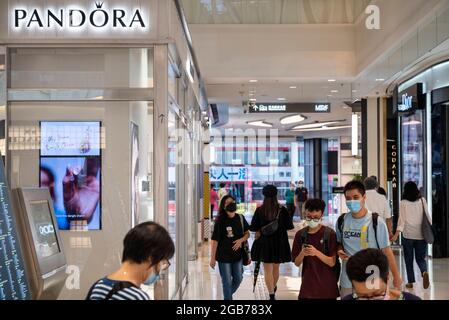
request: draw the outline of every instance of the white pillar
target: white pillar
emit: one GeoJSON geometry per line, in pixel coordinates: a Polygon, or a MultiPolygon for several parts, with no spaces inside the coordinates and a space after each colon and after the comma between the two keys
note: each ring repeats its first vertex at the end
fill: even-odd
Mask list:
{"type": "Polygon", "coordinates": [[[292,142],[291,144],[291,148],[290,152],[291,156],[291,170],[292,168],[291,177],[292,181],[298,181],[299,179],[299,164],[298,166],[299,160],[299,147],[298,142],[292,142]]]}

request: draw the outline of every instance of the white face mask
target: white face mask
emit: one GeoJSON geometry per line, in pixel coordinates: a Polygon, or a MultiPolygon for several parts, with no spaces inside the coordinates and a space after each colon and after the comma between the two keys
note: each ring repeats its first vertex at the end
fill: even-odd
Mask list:
{"type": "Polygon", "coordinates": [[[319,221],[309,220],[311,221],[307,220],[306,219],[306,223],[309,228],[314,229],[316,228],[321,224],[322,220],[323,219],[319,219],[319,221]]]}

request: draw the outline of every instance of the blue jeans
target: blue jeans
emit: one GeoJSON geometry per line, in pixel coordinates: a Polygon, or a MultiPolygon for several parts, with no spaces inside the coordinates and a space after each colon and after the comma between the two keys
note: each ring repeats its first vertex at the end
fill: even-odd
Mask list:
{"type": "Polygon", "coordinates": [[[232,263],[228,263],[218,262],[220,275],[222,280],[222,283],[224,300],[232,300],[232,295],[236,292],[240,285],[243,279],[243,261],[242,260],[232,263]]]}
{"type": "Polygon", "coordinates": [[[414,259],[415,259],[420,270],[421,274],[427,271],[427,265],[426,261],[427,251],[427,243],[423,240],[417,240],[409,239],[402,237],[402,243],[404,252],[404,256],[406,267],[408,283],[415,283],[414,264],[414,259]]]}

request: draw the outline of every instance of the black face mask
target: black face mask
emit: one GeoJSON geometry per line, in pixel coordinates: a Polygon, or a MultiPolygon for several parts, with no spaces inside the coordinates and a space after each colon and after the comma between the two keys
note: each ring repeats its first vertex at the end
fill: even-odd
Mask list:
{"type": "Polygon", "coordinates": [[[225,207],[225,210],[228,212],[236,212],[237,210],[237,206],[235,202],[233,203],[232,203],[225,207]]]}

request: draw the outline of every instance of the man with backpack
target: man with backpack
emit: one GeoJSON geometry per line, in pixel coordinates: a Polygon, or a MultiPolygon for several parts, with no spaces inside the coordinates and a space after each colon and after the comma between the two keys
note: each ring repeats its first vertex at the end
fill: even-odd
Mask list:
{"type": "Polygon", "coordinates": [[[341,215],[338,219],[336,229],[337,237],[337,241],[339,245],[338,255],[343,261],[340,283],[340,290],[342,298],[352,293],[352,284],[346,272],[346,264],[348,259],[359,251],[370,248],[379,249],[385,254],[388,260],[393,277],[393,284],[395,288],[401,289],[402,280],[399,272],[393,252],[390,246],[389,235],[387,226],[384,220],[377,213],[373,213],[365,207],[366,197],[366,192],[364,184],[358,181],[351,181],[344,187],[344,192],[349,213],[341,215]]]}
{"type": "Polygon", "coordinates": [[[338,288],[338,278],[340,271],[340,262],[337,257],[337,248],[336,233],[330,228],[322,225],[322,220],[326,205],[324,201],[320,199],[308,199],[305,204],[305,210],[307,227],[297,232],[293,243],[292,260],[298,268],[302,263],[302,282],[299,295],[299,299],[325,299],[327,300],[336,299],[340,296],[338,288]]]}

